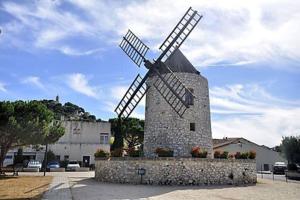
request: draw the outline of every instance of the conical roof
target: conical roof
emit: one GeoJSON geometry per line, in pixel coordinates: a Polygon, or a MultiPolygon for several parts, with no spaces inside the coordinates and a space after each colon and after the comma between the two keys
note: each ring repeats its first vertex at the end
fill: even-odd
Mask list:
{"type": "Polygon", "coordinates": [[[165,62],[166,65],[174,72],[192,73],[194,73],[199,74],[199,73],[196,69],[189,61],[179,49],[176,49],[172,54],[165,62]]]}

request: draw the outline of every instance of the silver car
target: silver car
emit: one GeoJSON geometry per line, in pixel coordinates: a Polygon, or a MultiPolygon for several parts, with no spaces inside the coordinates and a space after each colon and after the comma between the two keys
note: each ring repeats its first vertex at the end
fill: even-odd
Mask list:
{"type": "Polygon", "coordinates": [[[40,161],[34,160],[32,160],[28,162],[27,168],[38,168],[39,170],[40,171],[42,167],[42,165],[40,161]]]}
{"type": "Polygon", "coordinates": [[[79,161],[69,161],[69,163],[67,165],[67,169],[65,170],[70,171],[76,171],[77,168],[80,168],[80,166],[78,162],[79,161]]]}

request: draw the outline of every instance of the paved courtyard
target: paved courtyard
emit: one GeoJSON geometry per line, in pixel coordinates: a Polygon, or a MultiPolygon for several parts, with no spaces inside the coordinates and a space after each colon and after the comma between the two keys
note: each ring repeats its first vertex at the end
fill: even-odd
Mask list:
{"type": "Polygon", "coordinates": [[[45,194],[43,199],[55,200],[64,199],[85,200],[89,199],[94,200],[102,200],[114,199],[118,200],[133,199],[164,199],[168,200],[197,199],[226,200],[249,200],[253,199],[258,200],[264,199],[267,200],[271,199],[298,200],[300,196],[300,182],[295,182],[273,181],[269,179],[262,179],[258,178],[258,185],[238,187],[230,186],[210,186],[204,187],[194,186],[190,187],[166,186],[129,185],[121,184],[117,184],[101,183],[93,180],[94,172],[66,172],[64,173],[48,173],[48,175],[54,176],[53,182],[49,191],[45,194]]]}

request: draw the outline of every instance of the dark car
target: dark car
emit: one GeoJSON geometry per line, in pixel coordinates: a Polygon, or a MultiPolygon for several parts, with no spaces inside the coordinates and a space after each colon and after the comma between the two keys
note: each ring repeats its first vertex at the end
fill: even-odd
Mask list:
{"type": "Polygon", "coordinates": [[[285,172],[287,169],[287,167],[285,163],[283,162],[275,162],[274,166],[273,167],[273,174],[285,174],[285,172]]]}
{"type": "Polygon", "coordinates": [[[50,161],[47,165],[47,169],[56,168],[60,168],[60,166],[59,162],[55,161],[51,162],[50,161]]]}

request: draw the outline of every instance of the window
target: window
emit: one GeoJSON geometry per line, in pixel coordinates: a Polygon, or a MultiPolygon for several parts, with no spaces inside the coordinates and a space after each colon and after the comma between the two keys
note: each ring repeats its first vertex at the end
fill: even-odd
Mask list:
{"type": "Polygon", "coordinates": [[[109,143],[108,138],[108,133],[100,133],[100,144],[108,144],[109,143]]]}
{"type": "Polygon", "coordinates": [[[59,161],[60,161],[60,155],[56,155],[56,160],[59,161]]]}
{"type": "Polygon", "coordinates": [[[6,154],[5,159],[12,159],[14,157],[11,155],[7,155],[6,154]]]}
{"type": "Polygon", "coordinates": [[[190,131],[195,131],[195,123],[190,123],[190,131]]]}
{"type": "Polygon", "coordinates": [[[188,105],[194,105],[194,95],[193,97],[194,90],[191,88],[189,88],[185,90],[185,100],[188,105]]]}
{"type": "Polygon", "coordinates": [[[75,134],[80,134],[81,133],[80,124],[76,122],[74,125],[74,127],[72,133],[75,134]]]}
{"type": "Polygon", "coordinates": [[[64,158],[64,160],[69,160],[69,155],[65,155],[64,158]]]}

